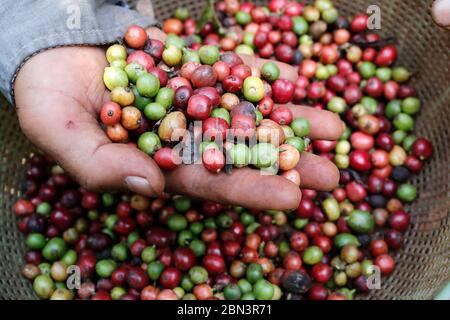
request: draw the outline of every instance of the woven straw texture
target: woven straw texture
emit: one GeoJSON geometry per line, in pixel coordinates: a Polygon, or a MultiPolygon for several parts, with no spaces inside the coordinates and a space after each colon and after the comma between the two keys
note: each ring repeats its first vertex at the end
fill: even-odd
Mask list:
{"type": "MultiPolygon", "coordinates": [[[[419,197],[411,207],[412,224],[407,233],[404,247],[396,255],[397,266],[391,277],[382,279],[381,290],[375,290],[363,298],[376,299],[431,299],[446,281],[450,279],[450,179],[449,175],[450,149],[450,69],[449,65],[450,51],[450,33],[434,25],[431,21],[430,11],[431,1],[409,0],[389,0],[383,1],[349,0],[336,2],[337,7],[345,14],[365,12],[369,4],[380,5],[382,33],[396,37],[401,64],[414,71],[415,75],[412,84],[416,87],[423,102],[423,107],[416,123],[417,134],[432,139],[435,149],[435,154],[432,160],[419,175],[415,176],[412,182],[418,187],[419,197]]],[[[17,230],[15,217],[10,208],[20,195],[21,184],[23,180],[25,159],[34,149],[21,133],[15,111],[0,97],[0,274],[0,299],[28,299],[35,298],[30,284],[20,276],[20,270],[25,249],[22,236],[17,230]]],[[[178,5],[189,7],[191,15],[197,18],[206,1],[192,0],[181,1],[153,0],[156,17],[160,20],[167,19],[178,5]]]]}

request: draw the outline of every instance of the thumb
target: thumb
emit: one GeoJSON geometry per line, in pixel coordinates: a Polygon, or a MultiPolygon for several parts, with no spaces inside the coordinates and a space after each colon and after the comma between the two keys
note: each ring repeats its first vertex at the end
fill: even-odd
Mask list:
{"type": "Polygon", "coordinates": [[[69,163],[67,167],[73,167],[73,172],[77,179],[87,188],[91,190],[128,190],[146,196],[154,197],[159,195],[164,189],[164,177],[156,164],[152,159],[132,145],[107,143],[99,146],[91,156],[84,162],[69,163]]]}
{"type": "Polygon", "coordinates": [[[47,104],[41,103],[30,105],[22,104],[18,111],[21,127],[28,138],[42,150],[51,156],[84,187],[94,191],[127,190],[147,196],[158,196],[164,189],[164,177],[156,164],[150,157],[131,145],[111,143],[92,114],[86,111],[76,102],[62,95],[46,97],[47,104]]]}
{"type": "Polygon", "coordinates": [[[450,0],[437,0],[433,3],[431,11],[432,17],[435,23],[443,27],[450,28],[450,0]]]}

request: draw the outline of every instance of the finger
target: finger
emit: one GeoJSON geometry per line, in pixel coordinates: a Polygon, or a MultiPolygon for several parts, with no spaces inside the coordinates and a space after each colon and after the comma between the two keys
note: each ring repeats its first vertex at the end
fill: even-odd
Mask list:
{"type": "Polygon", "coordinates": [[[443,27],[450,28],[450,1],[448,0],[437,0],[433,2],[432,9],[431,8],[432,17],[436,24],[437,24],[443,27]]]}
{"type": "Polygon", "coordinates": [[[146,29],[148,36],[151,39],[155,39],[160,41],[164,43],[167,36],[163,31],[156,27],[151,27],[146,29]]]}
{"type": "Polygon", "coordinates": [[[298,76],[297,69],[285,63],[272,60],[264,59],[255,57],[255,56],[243,54],[238,55],[240,56],[244,63],[245,64],[249,66],[253,66],[258,68],[259,69],[267,62],[273,62],[277,64],[280,70],[280,79],[286,79],[291,81],[294,82],[297,80],[298,76]]]}
{"type": "Polygon", "coordinates": [[[320,191],[332,191],[338,184],[340,176],[339,171],[333,163],[326,159],[308,152],[302,152],[298,163],[296,169],[300,174],[301,187],[303,188],[314,189],[320,191]]]}
{"type": "Polygon", "coordinates": [[[119,190],[129,190],[147,196],[156,196],[164,190],[164,177],[152,159],[132,146],[123,144],[112,144],[99,126],[96,119],[70,98],[56,93],[53,98],[46,98],[44,102],[42,97],[37,97],[36,103],[45,106],[45,110],[39,107],[22,105],[19,111],[20,123],[26,135],[39,147],[59,162],[65,170],[69,173],[83,186],[90,190],[100,191],[119,190]]]}
{"type": "Polygon", "coordinates": [[[302,117],[308,119],[310,123],[310,136],[312,139],[337,140],[345,130],[345,125],[344,123],[337,114],[330,111],[324,110],[320,110],[312,107],[289,104],[284,105],[276,105],[275,109],[281,106],[288,107],[292,111],[294,119],[298,117],[302,117]]]}
{"type": "Polygon", "coordinates": [[[227,174],[223,172],[216,174],[210,173],[201,165],[184,165],[178,167],[172,171],[165,173],[166,181],[166,189],[169,193],[186,195],[201,200],[207,200],[224,204],[230,204],[242,206],[247,208],[263,210],[265,209],[286,210],[297,208],[301,199],[301,195],[299,187],[285,178],[274,175],[262,175],[260,171],[248,168],[234,168],[231,174],[227,174]]]}

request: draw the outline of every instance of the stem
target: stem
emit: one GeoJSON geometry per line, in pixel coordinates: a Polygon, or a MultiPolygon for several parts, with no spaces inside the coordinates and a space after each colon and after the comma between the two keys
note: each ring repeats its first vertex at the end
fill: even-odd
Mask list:
{"type": "Polygon", "coordinates": [[[378,41],[370,42],[364,41],[366,40],[357,41],[359,40],[354,40],[350,41],[350,42],[359,46],[363,48],[376,47],[382,47],[388,44],[391,44],[395,42],[395,37],[388,37],[378,41]]]}

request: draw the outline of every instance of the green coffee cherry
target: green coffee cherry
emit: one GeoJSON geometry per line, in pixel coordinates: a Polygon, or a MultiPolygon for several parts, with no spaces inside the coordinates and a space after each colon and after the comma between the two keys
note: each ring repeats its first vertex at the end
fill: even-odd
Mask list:
{"type": "Polygon", "coordinates": [[[153,155],[157,150],[161,148],[161,142],[159,138],[155,133],[151,132],[146,132],[141,135],[140,136],[137,143],[138,144],[138,148],[149,155],[153,155]]]}
{"type": "Polygon", "coordinates": [[[148,73],[146,73],[139,76],[136,82],[136,87],[140,95],[147,97],[154,97],[158,92],[160,88],[160,83],[158,78],[152,74],[148,73]]]}
{"type": "Polygon", "coordinates": [[[200,59],[201,63],[204,64],[212,65],[213,64],[219,60],[220,54],[219,50],[216,46],[210,45],[205,45],[200,48],[198,52],[200,59]]]}
{"type": "Polygon", "coordinates": [[[126,60],[127,56],[126,48],[122,45],[116,44],[114,44],[107,49],[106,53],[106,57],[108,62],[111,63],[116,60],[126,60]]]}
{"type": "Polygon", "coordinates": [[[278,79],[280,75],[280,70],[278,66],[275,62],[271,62],[271,61],[263,64],[263,66],[261,68],[261,74],[266,81],[272,82],[278,79]]]}
{"type": "Polygon", "coordinates": [[[242,167],[247,166],[250,162],[251,157],[250,150],[245,144],[235,144],[230,148],[229,153],[230,160],[234,166],[238,167],[242,167]]]}
{"type": "Polygon", "coordinates": [[[104,71],[103,80],[106,87],[111,91],[115,88],[118,87],[127,87],[129,83],[128,81],[128,77],[125,71],[117,67],[106,67],[104,71]]]}

